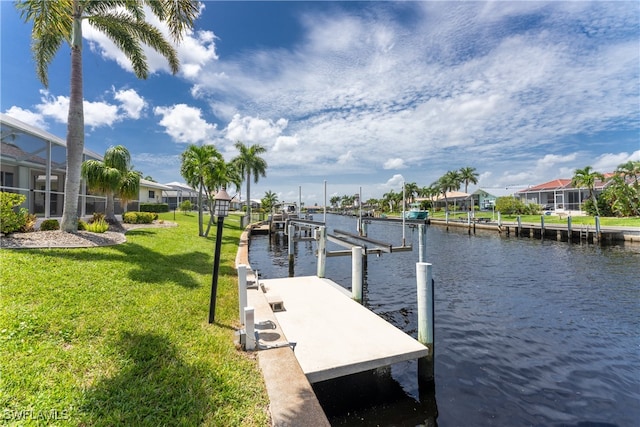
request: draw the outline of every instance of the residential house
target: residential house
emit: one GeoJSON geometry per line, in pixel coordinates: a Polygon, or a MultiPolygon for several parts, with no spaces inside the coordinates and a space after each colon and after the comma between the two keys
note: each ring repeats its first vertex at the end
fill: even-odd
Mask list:
{"type": "MultiPolygon", "coordinates": [[[[22,206],[31,213],[45,218],[62,216],[65,193],[64,189],[66,173],[66,141],[48,132],[4,114],[0,114],[0,191],[20,193],[25,195],[26,199],[22,206]]],[[[138,211],[140,203],[157,203],[166,202],[174,188],[142,179],[138,199],[129,202],[127,210],[138,211]]],[[[83,217],[98,212],[104,212],[106,207],[106,196],[89,191],[84,180],[82,180],[79,198],[78,213],[83,217]]],[[[83,161],[92,159],[102,161],[104,157],[85,148],[83,152],[83,161]]],[[[123,208],[116,198],[115,210],[117,214],[123,212],[123,208]]],[[[189,187],[181,187],[184,194],[197,194],[189,187]]]]}
{"type": "MultiPolygon", "coordinates": [[[[43,130],[23,122],[5,114],[0,114],[0,191],[13,192],[25,195],[26,199],[22,206],[28,209],[30,213],[45,217],[58,217],[62,215],[65,194],[64,189],[66,173],[66,141],[43,130]]],[[[79,199],[79,213],[83,216],[98,211],[105,211],[106,197],[92,194],[82,181],[79,199]]],[[[102,156],[85,148],[82,161],[91,159],[102,160],[102,156]]]]}
{"type": "MultiPolygon", "coordinates": [[[[571,185],[572,179],[561,178],[533,186],[518,192],[517,196],[526,203],[533,203],[541,205],[543,209],[561,211],[581,211],[583,203],[589,199],[589,190],[586,188],[576,188],[571,185]]],[[[606,180],[614,174],[606,172],[604,181],[596,180],[594,190],[596,196],[602,192],[610,183],[606,180]]]]}

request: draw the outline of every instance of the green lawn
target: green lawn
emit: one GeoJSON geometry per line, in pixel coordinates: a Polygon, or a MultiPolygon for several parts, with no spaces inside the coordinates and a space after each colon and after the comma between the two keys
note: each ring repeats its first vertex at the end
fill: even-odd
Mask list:
{"type": "MultiPolygon", "coordinates": [[[[112,247],[77,249],[0,250],[1,311],[0,316],[0,406],[3,423],[19,425],[44,425],[52,418],[58,418],[57,425],[138,426],[183,425],[229,426],[234,425],[269,426],[267,394],[255,358],[234,348],[234,333],[237,326],[237,282],[234,264],[240,233],[238,218],[230,217],[225,222],[215,325],[207,323],[211,281],[215,228],[208,239],[197,236],[197,215],[177,213],[178,228],[137,229],[128,233],[126,243],[112,247]]],[[[172,212],[160,218],[174,220],[172,212]]]]}
{"type": "MultiPolygon", "coordinates": [[[[600,222],[602,226],[640,227],[640,218],[628,218],[606,217],[601,217],[600,222]]],[[[595,218],[591,216],[572,216],[572,224],[579,225],[591,225],[595,226],[595,218]]],[[[545,223],[566,224],[568,218],[564,215],[561,217],[556,214],[544,215],[545,219],[545,223]]],[[[521,215],[521,221],[525,223],[540,223],[541,219],[541,215],[521,215]]],[[[445,211],[430,212],[429,217],[436,219],[445,219],[445,211]]],[[[502,221],[513,222],[517,221],[517,215],[502,215],[502,221]]],[[[460,217],[466,218],[466,212],[458,212],[456,213],[450,213],[450,219],[456,219],[460,217]]],[[[492,212],[484,212],[480,211],[475,213],[475,217],[487,217],[492,218],[492,212]]],[[[496,212],[493,217],[497,221],[498,215],[496,212]]]]}

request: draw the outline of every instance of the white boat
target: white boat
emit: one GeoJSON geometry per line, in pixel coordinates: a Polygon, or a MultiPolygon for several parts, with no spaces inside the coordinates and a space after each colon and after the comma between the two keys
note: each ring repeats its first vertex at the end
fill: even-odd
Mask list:
{"type": "Polygon", "coordinates": [[[421,209],[421,204],[417,202],[410,204],[410,210],[405,212],[405,219],[426,220],[428,216],[429,211],[421,209]]]}

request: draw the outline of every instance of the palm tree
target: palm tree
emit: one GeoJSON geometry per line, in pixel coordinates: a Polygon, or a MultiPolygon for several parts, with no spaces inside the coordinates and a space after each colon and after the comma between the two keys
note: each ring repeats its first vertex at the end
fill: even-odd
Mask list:
{"type": "Polygon", "coordinates": [[[589,197],[592,201],[594,205],[597,217],[599,215],[599,211],[597,201],[595,194],[595,185],[597,180],[604,181],[604,175],[598,172],[594,171],[591,166],[587,166],[582,169],[576,169],[573,177],[571,183],[573,187],[583,188],[587,188],[589,192],[589,197]]]}
{"type": "Polygon", "coordinates": [[[268,212],[271,212],[272,208],[278,203],[278,195],[270,190],[266,192],[265,193],[265,194],[261,201],[261,204],[262,208],[268,212]]]}
{"type": "Polygon", "coordinates": [[[104,157],[104,161],[92,160],[88,160],[82,163],[81,170],[81,175],[87,182],[89,189],[95,191],[105,194],[107,197],[105,217],[107,221],[113,223],[117,222],[114,211],[114,196],[118,195],[126,211],[127,202],[138,197],[140,177],[140,173],[131,169],[131,160],[129,151],[122,145],[109,147],[106,151],[104,157]]]}
{"type": "Polygon", "coordinates": [[[389,206],[389,209],[392,213],[395,205],[399,204],[402,200],[403,195],[400,191],[396,193],[392,188],[388,193],[383,194],[383,202],[387,205],[389,206]]]}
{"type": "Polygon", "coordinates": [[[355,197],[352,195],[343,195],[340,200],[341,200],[341,208],[349,207],[353,207],[354,201],[355,201],[355,197]]]}
{"type": "Polygon", "coordinates": [[[426,186],[421,188],[420,187],[418,195],[421,197],[428,199],[426,202],[423,202],[422,206],[426,206],[425,205],[429,208],[433,207],[434,197],[439,194],[439,190],[438,189],[433,187],[434,186],[426,186]]]}
{"type": "Polygon", "coordinates": [[[476,173],[476,169],[472,167],[462,167],[459,171],[461,181],[465,184],[465,193],[469,192],[468,191],[468,187],[469,183],[476,184],[478,183],[478,179],[477,179],[479,175],[476,173]]]}
{"type": "Polygon", "coordinates": [[[627,162],[619,165],[616,170],[615,173],[619,175],[622,175],[624,179],[631,178],[634,180],[633,186],[637,189],[640,185],[640,161],[631,161],[631,160],[627,162]]]}
{"type": "Polygon", "coordinates": [[[266,149],[260,145],[256,144],[248,147],[240,141],[236,141],[235,146],[239,152],[238,156],[234,158],[234,162],[242,174],[246,176],[246,181],[247,185],[246,190],[247,212],[250,220],[251,218],[251,210],[250,187],[251,176],[253,173],[254,183],[259,182],[259,176],[266,177],[267,162],[258,155],[264,153],[266,153],[266,149]]]}
{"type": "Polygon", "coordinates": [[[222,156],[213,145],[207,145],[199,146],[191,144],[182,154],[181,174],[191,187],[198,190],[199,237],[204,235],[203,226],[203,206],[202,199],[203,193],[206,189],[206,183],[210,176],[212,170],[217,162],[222,160],[222,156]]]}
{"type": "Polygon", "coordinates": [[[95,1],[85,0],[60,0],[56,1],[22,0],[17,2],[16,6],[25,22],[33,21],[32,46],[37,76],[44,86],[48,88],[48,68],[63,42],[69,42],[71,50],[71,79],[66,141],[67,153],[67,169],[65,181],[65,195],[61,228],[68,232],[77,232],[78,202],[84,141],[83,83],[82,60],[82,21],[86,20],[95,28],[105,34],[130,59],[135,75],[143,79],[148,75],[147,59],[142,49],[142,44],[149,46],[161,54],[168,60],[171,70],[175,75],[179,68],[179,61],[175,49],[163,36],[159,29],[145,21],[144,4],[162,22],[166,23],[174,40],[179,42],[185,29],[192,28],[195,19],[199,13],[199,5],[197,1],[185,0],[167,1],[163,2],[147,0],[132,1],[128,0],[95,1]]]}
{"type": "Polygon", "coordinates": [[[215,196],[218,190],[223,189],[228,189],[232,184],[236,187],[236,191],[240,188],[242,181],[242,175],[234,162],[226,162],[220,157],[213,160],[206,171],[205,176],[205,189],[208,195],[210,218],[204,236],[207,237],[214,222],[215,202],[215,196]]]}
{"type": "Polygon", "coordinates": [[[410,182],[412,183],[406,183],[404,184],[405,188],[405,197],[407,197],[408,198],[410,203],[412,203],[415,201],[415,197],[418,193],[419,192],[419,188],[417,184],[414,182],[410,182]]]}
{"type": "Polygon", "coordinates": [[[456,171],[447,171],[439,180],[432,184],[432,187],[437,189],[443,196],[445,200],[445,212],[448,212],[448,200],[447,193],[450,191],[455,191],[459,190],[461,183],[461,175],[456,171]]]}
{"type": "Polygon", "coordinates": [[[337,196],[332,196],[330,199],[330,203],[333,208],[336,208],[341,199],[340,196],[335,195],[337,196]]]}

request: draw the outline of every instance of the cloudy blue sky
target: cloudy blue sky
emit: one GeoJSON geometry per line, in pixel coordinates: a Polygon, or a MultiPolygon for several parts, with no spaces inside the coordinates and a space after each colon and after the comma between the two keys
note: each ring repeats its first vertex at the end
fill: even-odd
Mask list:
{"type": "MultiPolygon", "coordinates": [[[[135,168],[163,183],[180,181],[180,155],[189,144],[214,144],[228,160],[235,156],[234,141],[266,147],[267,176],[251,186],[252,198],[261,198],[268,189],[286,201],[297,200],[300,186],[305,204],[323,203],[323,183],[326,179],[328,196],[358,193],[361,186],[364,199],[379,197],[391,190],[400,191],[402,180],[427,186],[448,170],[474,166],[480,175],[479,187],[494,189],[536,184],[560,177],[570,178],[575,169],[590,165],[603,173],[630,159],[640,160],[640,2],[294,2],[205,2],[195,28],[178,47],[182,67],[179,75],[170,76],[166,62],[156,54],[148,53],[152,74],[146,81],[136,79],[129,64],[106,39],[86,25],[84,59],[86,147],[101,154],[111,145],[123,144],[131,151],[135,168]]],[[[69,47],[63,46],[49,69],[50,86],[46,89],[38,82],[30,52],[30,25],[23,23],[11,2],[1,1],[0,111],[65,138],[69,86],[69,47]]]]}

